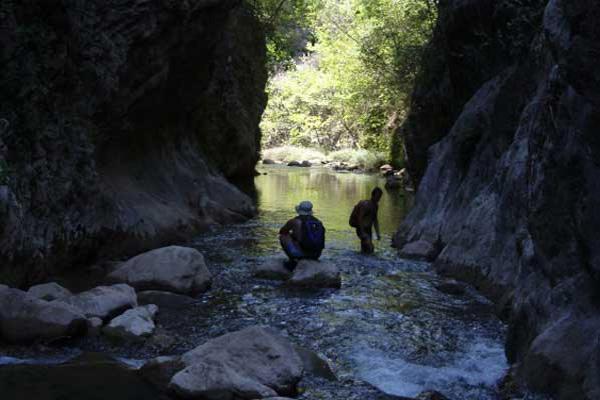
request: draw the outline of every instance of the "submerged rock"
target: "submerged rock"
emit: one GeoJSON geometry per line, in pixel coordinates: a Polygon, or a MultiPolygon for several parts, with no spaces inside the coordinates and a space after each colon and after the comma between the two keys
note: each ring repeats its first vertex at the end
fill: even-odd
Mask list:
{"type": "Polygon", "coordinates": [[[134,289],[130,286],[126,284],[118,284],[110,286],[100,286],[90,290],[71,296],[63,301],[82,311],[85,316],[89,318],[96,317],[105,320],[137,305],[137,297],[134,289]]]}
{"type": "Polygon", "coordinates": [[[44,300],[49,301],[63,299],[73,295],[68,289],[67,289],[54,282],[42,284],[33,286],[26,292],[35,297],[44,300]]]}
{"type": "Polygon", "coordinates": [[[72,336],[85,333],[87,325],[85,316],[77,309],[67,304],[58,301],[50,302],[39,299],[23,291],[4,286],[0,288],[0,338],[10,342],[26,342],[38,339],[54,339],[67,336],[72,336]]]}
{"type": "Polygon", "coordinates": [[[213,339],[182,356],[186,368],[174,375],[170,384],[171,388],[180,396],[186,399],[226,400],[236,398],[249,399],[273,397],[279,395],[289,395],[294,393],[303,372],[303,364],[292,343],[269,328],[255,326],[213,339]]]}
{"type": "Polygon", "coordinates": [[[174,375],[185,368],[186,366],[179,356],[162,356],[147,361],[139,370],[139,374],[147,381],[156,387],[164,391],[166,391],[171,380],[174,375]]]}
{"type": "Polygon", "coordinates": [[[341,275],[338,267],[331,263],[325,261],[301,260],[294,269],[292,277],[287,282],[292,286],[316,288],[341,288],[341,275]]]}
{"type": "Polygon", "coordinates": [[[427,261],[431,262],[438,256],[438,252],[435,245],[425,240],[418,240],[404,245],[400,251],[400,257],[416,260],[427,261]]]}
{"type": "Polygon", "coordinates": [[[121,315],[111,320],[109,324],[103,328],[104,334],[111,337],[120,339],[137,340],[151,336],[156,328],[154,320],[159,308],[155,305],[149,305],[138,307],[128,310],[121,315]]]}
{"type": "Polygon", "coordinates": [[[196,302],[196,300],[192,297],[165,291],[148,290],[150,291],[146,291],[138,292],[137,296],[139,305],[155,304],[161,308],[169,308],[174,309],[186,307],[196,302]]]}
{"type": "Polygon", "coordinates": [[[203,255],[195,249],[177,246],[171,246],[153,250],[139,255],[129,260],[116,270],[109,274],[108,279],[129,284],[139,290],[163,290],[186,294],[202,292],[210,287],[211,276],[206,266],[203,255]]]}
{"type": "Polygon", "coordinates": [[[255,267],[253,272],[255,277],[262,279],[283,280],[289,279],[292,275],[292,271],[286,268],[284,264],[286,260],[281,258],[268,258],[261,263],[256,266],[255,267]]]}

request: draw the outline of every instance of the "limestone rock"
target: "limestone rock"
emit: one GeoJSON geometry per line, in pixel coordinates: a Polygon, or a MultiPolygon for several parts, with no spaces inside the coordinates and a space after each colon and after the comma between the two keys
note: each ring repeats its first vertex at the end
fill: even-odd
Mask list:
{"type": "Polygon", "coordinates": [[[209,400],[225,400],[232,399],[236,396],[245,399],[261,398],[292,394],[303,373],[303,363],[290,341],[268,328],[256,326],[222,336],[212,340],[183,355],[182,359],[187,367],[173,376],[170,386],[177,394],[186,399],[202,398],[209,400]]]}
{"type": "Polygon", "coordinates": [[[285,260],[280,258],[269,258],[258,264],[254,269],[254,276],[261,279],[282,280],[287,280],[292,276],[292,272],[284,265],[285,260]]]}
{"type": "Polygon", "coordinates": [[[290,285],[295,286],[313,288],[341,288],[341,275],[338,267],[331,263],[325,261],[301,260],[294,269],[292,277],[287,281],[290,285]]]}
{"type": "Polygon", "coordinates": [[[151,336],[156,328],[154,320],[159,308],[155,305],[147,305],[128,310],[119,316],[111,320],[103,329],[104,334],[114,338],[130,340],[139,340],[151,336]]]}
{"type": "Polygon", "coordinates": [[[131,286],[124,284],[117,284],[110,286],[100,286],[65,299],[64,302],[69,304],[82,311],[85,316],[89,318],[96,317],[105,320],[116,315],[130,308],[137,306],[137,297],[135,291],[131,286]]]}
{"type": "Polygon", "coordinates": [[[47,301],[58,300],[66,298],[73,294],[67,289],[54,282],[31,286],[27,292],[34,297],[47,301]]]}
{"type": "Polygon", "coordinates": [[[0,289],[0,337],[9,342],[26,342],[38,339],[53,339],[61,337],[77,335],[85,333],[86,327],[86,319],[80,311],[62,302],[50,302],[36,298],[21,290],[5,287],[0,289]]]}
{"type": "Polygon", "coordinates": [[[111,273],[108,278],[114,281],[127,283],[139,290],[163,290],[186,294],[205,291],[210,286],[211,276],[206,266],[203,255],[195,249],[177,246],[171,246],[153,250],[139,255],[129,260],[116,270],[111,273]]]}
{"type": "Polygon", "coordinates": [[[0,122],[0,158],[10,161],[11,183],[0,182],[0,268],[24,285],[28,279],[77,262],[87,255],[106,254],[116,257],[145,249],[154,242],[182,242],[210,225],[245,220],[255,213],[251,198],[228,181],[228,177],[249,178],[259,157],[260,143],[259,123],[266,103],[265,85],[267,78],[264,32],[248,3],[236,0],[137,1],[87,0],[84,11],[78,2],[1,1],[2,93],[39,94],[40,82],[51,89],[36,100],[2,95],[0,122]],[[34,37],[19,32],[35,32],[34,37]]]}

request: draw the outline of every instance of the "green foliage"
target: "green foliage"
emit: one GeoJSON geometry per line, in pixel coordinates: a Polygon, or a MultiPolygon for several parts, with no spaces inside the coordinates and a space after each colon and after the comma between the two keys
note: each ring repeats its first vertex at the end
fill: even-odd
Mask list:
{"type": "Polygon", "coordinates": [[[317,149],[297,146],[285,145],[264,150],[262,155],[264,159],[268,159],[281,162],[302,161],[333,161],[358,166],[364,169],[374,169],[386,163],[386,155],[380,152],[376,152],[363,149],[356,149],[346,148],[334,151],[327,154],[317,149]]]}
{"type": "Polygon", "coordinates": [[[265,150],[264,150],[262,155],[264,159],[287,162],[296,161],[314,160],[323,161],[327,158],[325,154],[318,150],[304,147],[292,146],[282,146],[265,150]]]}
{"type": "Polygon", "coordinates": [[[377,168],[387,162],[387,158],[385,154],[380,152],[375,152],[363,149],[358,150],[352,149],[342,149],[333,152],[328,155],[329,160],[346,163],[350,165],[355,165],[365,169],[372,170],[377,168]]]}
{"type": "Polygon", "coordinates": [[[314,40],[311,23],[314,18],[314,13],[318,8],[319,0],[248,0],[262,25],[266,35],[267,46],[268,67],[272,74],[279,70],[294,68],[294,58],[306,52],[308,43],[314,40]]]}
{"type": "MultiPolygon", "coordinates": [[[[310,12],[301,12],[305,19],[302,25],[314,36],[314,43],[307,43],[305,55],[295,58],[295,68],[280,69],[272,77],[268,88],[270,100],[262,122],[263,144],[266,148],[285,145],[312,147],[332,151],[344,148],[365,149],[386,154],[386,158],[391,159],[394,129],[406,113],[407,103],[426,42],[431,34],[436,17],[434,0],[315,0],[309,6],[310,12]]],[[[394,143],[395,155],[399,154],[398,143],[394,143]]]]}

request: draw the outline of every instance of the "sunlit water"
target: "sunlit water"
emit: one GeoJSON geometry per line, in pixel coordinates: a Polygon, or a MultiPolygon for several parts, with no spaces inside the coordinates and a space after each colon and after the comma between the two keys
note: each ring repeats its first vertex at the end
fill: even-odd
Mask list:
{"type": "MultiPolygon", "coordinates": [[[[301,383],[300,399],[373,400],[381,395],[414,396],[425,390],[438,390],[452,399],[499,399],[497,384],[508,368],[503,349],[505,327],[494,315],[492,305],[470,288],[462,295],[447,295],[435,288],[442,280],[430,270],[430,264],[399,260],[390,245],[391,236],[410,207],[411,196],[402,192],[385,192],[380,207],[379,216],[383,237],[373,256],[360,256],[358,239],[347,222],[354,203],[368,197],[373,187],[385,183],[378,176],[334,173],[322,168],[298,169],[279,167],[264,167],[259,171],[267,173],[256,178],[256,198],[260,212],[258,217],[244,224],[217,229],[196,239],[190,244],[204,252],[214,277],[213,287],[193,304],[173,309],[161,308],[158,319],[160,333],[174,339],[171,345],[158,345],[153,342],[135,345],[114,344],[101,339],[84,339],[44,352],[43,358],[35,350],[21,354],[0,354],[0,363],[10,364],[8,376],[13,376],[12,393],[32,395],[32,389],[20,389],[14,376],[22,371],[32,374],[33,369],[23,366],[37,356],[46,365],[54,356],[58,363],[67,354],[102,352],[136,367],[141,360],[159,355],[180,354],[213,337],[251,325],[264,324],[278,329],[297,344],[315,351],[329,362],[338,378],[335,382],[309,377],[301,383]],[[268,258],[281,253],[276,232],[294,213],[294,206],[302,200],[313,201],[316,216],[323,221],[327,229],[327,245],[323,258],[338,265],[342,269],[343,282],[341,290],[298,291],[288,288],[280,283],[255,279],[251,274],[252,267],[268,258]]],[[[75,398],[74,391],[67,392],[43,380],[65,399],[75,398]]],[[[103,379],[104,363],[96,379],[103,379]]],[[[110,398],[125,398],[115,391],[110,398]]],[[[7,372],[0,368],[0,382],[7,372]]],[[[138,381],[129,379],[130,385],[141,385],[138,381]]],[[[139,389],[146,394],[148,387],[139,389]]]]}

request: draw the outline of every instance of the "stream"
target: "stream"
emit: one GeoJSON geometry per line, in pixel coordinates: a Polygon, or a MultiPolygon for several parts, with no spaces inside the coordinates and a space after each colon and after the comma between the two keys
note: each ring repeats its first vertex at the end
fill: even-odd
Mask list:
{"type": "Polygon", "coordinates": [[[379,212],[382,237],[373,256],[363,256],[358,253],[360,246],[355,234],[348,225],[348,216],[357,200],[368,198],[373,186],[383,186],[384,180],[375,175],[335,173],[323,168],[292,168],[277,166],[260,166],[254,194],[260,211],[258,217],[243,224],[219,228],[186,244],[203,251],[214,278],[212,289],[192,301],[161,307],[157,320],[158,331],[154,338],[139,344],[113,343],[102,337],[23,346],[0,347],[0,391],[2,399],[160,399],[160,395],[133,373],[146,359],[161,355],[181,354],[214,337],[252,325],[263,324],[276,328],[297,344],[314,351],[329,362],[338,380],[309,376],[301,382],[299,399],[364,400],[416,395],[425,390],[438,390],[452,400],[492,400],[501,398],[498,383],[509,369],[504,352],[505,325],[495,316],[493,305],[469,286],[460,294],[447,294],[437,289],[443,279],[432,272],[429,264],[399,259],[390,245],[391,237],[411,204],[411,194],[398,191],[384,193],[379,212]],[[294,214],[294,206],[302,200],[312,200],[316,215],[327,227],[327,245],[323,258],[341,267],[343,283],[340,290],[292,290],[278,282],[255,279],[251,272],[252,266],[280,252],[276,231],[294,214]]]}

